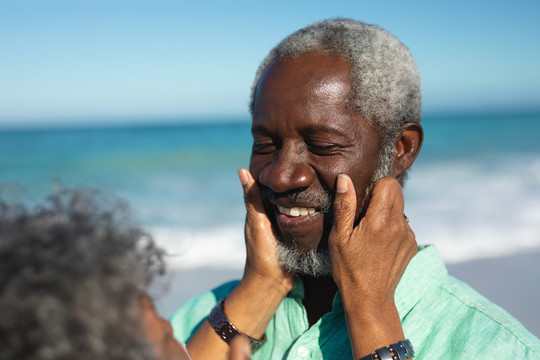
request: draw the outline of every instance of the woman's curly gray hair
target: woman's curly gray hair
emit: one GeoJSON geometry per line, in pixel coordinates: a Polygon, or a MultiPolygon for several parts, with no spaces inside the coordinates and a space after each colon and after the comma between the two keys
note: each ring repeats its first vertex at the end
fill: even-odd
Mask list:
{"type": "Polygon", "coordinates": [[[415,62],[407,47],[395,37],[382,28],[354,20],[337,18],[314,23],[291,34],[270,51],[257,70],[251,93],[250,112],[254,113],[254,99],[259,81],[267,69],[276,59],[297,57],[310,52],[332,52],[349,61],[352,70],[350,75],[353,89],[352,102],[355,111],[369,121],[377,125],[381,139],[381,150],[378,173],[375,177],[379,178],[388,174],[394,158],[394,144],[405,122],[421,122],[421,79],[415,62]]]}
{"type": "Polygon", "coordinates": [[[0,359],[39,360],[154,359],[153,349],[144,339],[140,319],[139,297],[156,273],[164,273],[163,252],[155,246],[149,235],[129,222],[127,207],[116,201],[104,210],[104,203],[110,203],[109,199],[95,191],[65,190],[48,198],[47,203],[30,210],[20,205],[0,204],[0,359]]]}

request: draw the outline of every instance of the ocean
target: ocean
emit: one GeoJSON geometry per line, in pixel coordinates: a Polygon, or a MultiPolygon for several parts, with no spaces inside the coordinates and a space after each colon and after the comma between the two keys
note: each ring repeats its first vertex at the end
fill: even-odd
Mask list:
{"type": "MultiPolygon", "coordinates": [[[[13,130],[0,130],[0,196],[7,200],[32,204],[43,199],[51,190],[58,187],[93,187],[127,200],[131,205],[135,220],[147,228],[157,241],[169,254],[169,266],[174,269],[191,269],[206,266],[240,269],[244,263],[243,223],[245,215],[241,188],[236,173],[236,169],[248,166],[251,146],[250,123],[244,119],[224,123],[217,120],[213,122],[157,125],[107,126],[13,130]]],[[[420,244],[435,243],[446,262],[453,263],[474,259],[503,256],[540,248],[540,114],[471,115],[424,115],[425,140],[420,156],[411,170],[404,190],[407,216],[420,244]]]]}

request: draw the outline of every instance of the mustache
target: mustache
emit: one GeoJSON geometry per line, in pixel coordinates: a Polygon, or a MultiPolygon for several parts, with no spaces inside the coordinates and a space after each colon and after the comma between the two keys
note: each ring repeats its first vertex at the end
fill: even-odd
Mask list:
{"type": "Polygon", "coordinates": [[[301,189],[280,193],[276,193],[269,188],[261,185],[261,196],[263,200],[268,201],[277,201],[277,200],[285,197],[294,202],[307,202],[313,207],[315,207],[323,213],[332,213],[334,200],[334,195],[328,191],[310,192],[301,189]]]}

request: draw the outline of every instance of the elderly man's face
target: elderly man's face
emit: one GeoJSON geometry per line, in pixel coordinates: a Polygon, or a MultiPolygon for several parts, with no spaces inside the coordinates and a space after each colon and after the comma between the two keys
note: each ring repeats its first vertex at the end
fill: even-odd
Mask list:
{"type": "Polygon", "coordinates": [[[320,243],[325,244],[331,221],[331,208],[336,176],[341,173],[348,174],[354,182],[360,205],[378,164],[379,136],[374,126],[351,110],[351,86],[349,78],[350,66],[348,62],[334,55],[323,53],[310,53],[294,59],[279,60],[272,63],[260,81],[255,96],[252,130],[254,140],[250,164],[250,170],[261,188],[267,212],[277,229],[280,240],[286,244],[295,244],[300,251],[316,250],[320,243]]]}

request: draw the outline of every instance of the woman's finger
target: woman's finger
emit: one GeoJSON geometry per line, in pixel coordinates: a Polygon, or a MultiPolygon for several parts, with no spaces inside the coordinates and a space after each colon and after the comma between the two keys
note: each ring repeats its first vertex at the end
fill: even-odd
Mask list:
{"type": "Polygon", "coordinates": [[[391,177],[385,177],[376,182],[373,188],[369,206],[368,207],[365,215],[367,219],[373,217],[388,220],[396,217],[403,218],[404,202],[403,193],[401,187],[397,181],[397,180],[391,177]]]}
{"type": "Polygon", "coordinates": [[[243,188],[244,200],[248,218],[248,220],[257,221],[261,221],[263,218],[266,219],[266,215],[260,192],[260,191],[251,173],[246,169],[243,168],[238,170],[238,175],[243,188]]]}
{"type": "Polygon", "coordinates": [[[232,340],[230,348],[230,360],[249,360],[251,356],[251,348],[250,344],[248,340],[245,336],[239,335],[232,340]]]}

